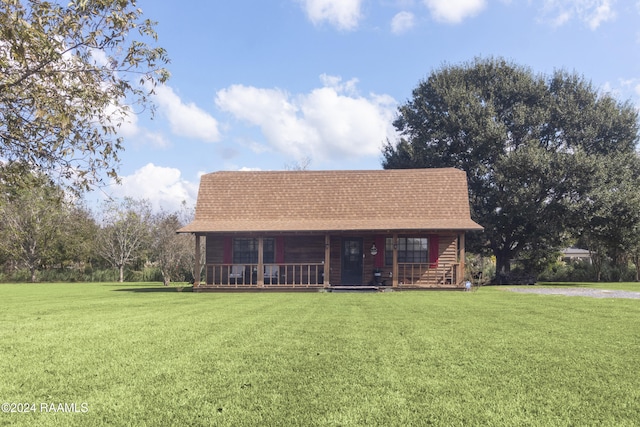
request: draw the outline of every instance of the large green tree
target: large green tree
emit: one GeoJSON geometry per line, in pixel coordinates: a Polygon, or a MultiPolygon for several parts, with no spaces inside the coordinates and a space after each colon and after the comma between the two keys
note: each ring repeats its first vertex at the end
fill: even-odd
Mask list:
{"type": "Polygon", "coordinates": [[[383,167],[390,168],[454,167],[467,171],[472,212],[475,220],[485,227],[483,243],[493,251],[497,260],[497,274],[509,272],[509,260],[528,252],[537,252],[562,245],[568,236],[565,231],[572,225],[574,207],[592,186],[593,169],[599,158],[615,153],[633,153],[638,140],[638,113],[630,103],[622,103],[596,89],[581,76],[558,70],[550,76],[536,75],[530,69],[499,58],[477,59],[461,65],[446,65],[435,71],[414,89],[412,98],[399,108],[399,114],[394,123],[401,136],[398,141],[390,141],[383,149],[383,167]]]}
{"type": "Polygon", "coordinates": [[[123,147],[115,131],[128,114],[132,114],[132,105],[139,109],[150,105],[148,96],[158,82],[165,82],[169,73],[162,67],[168,60],[164,49],[153,45],[156,39],[153,22],[144,18],[135,0],[72,0],[68,2],[33,0],[3,0],[0,4],[0,158],[10,162],[21,161],[64,182],[77,190],[86,189],[102,179],[104,173],[112,177],[117,177],[118,153],[123,147]]]}

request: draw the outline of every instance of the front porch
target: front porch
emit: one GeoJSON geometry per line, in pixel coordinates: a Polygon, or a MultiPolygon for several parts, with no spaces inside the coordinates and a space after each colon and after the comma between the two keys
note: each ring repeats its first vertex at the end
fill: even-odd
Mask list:
{"type": "Polygon", "coordinates": [[[460,264],[398,263],[396,269],[391,268],[388,272],[382,269],[374,269],[368,278],[360,283],[347,283],[333,284],[324,277],[330,277],[331,273],[325,271],[325,263],[315,263],[253,264],[240,265],[236,264],[206,264],[204,268],[205,272],[205,281],[193,285],[195,290],[215,289],[224,290],[309,290],[372,289],[376,290],[395,289],[418,289],[422,288],[435,289],[458,288],[462,290],[460,264]]]}
{"type": "Polygon", "coordinates": [[[299,290],[312,290],[331,289],[337,287],[352,287],[372,286],[378,289],[462,288],[464,275],[464,232],[430,232],[402,231],[386,234],[371,232],[330,234],[300,233],[271,235],[267,234],[238,234],[209,233],[196,236],[196,271],[201,271],[200,280],[195,281],[193,289],[266,290],[284,289],[299,290]],[[201,239],[205,240],[205,254],[201,259],[201,239]]]}

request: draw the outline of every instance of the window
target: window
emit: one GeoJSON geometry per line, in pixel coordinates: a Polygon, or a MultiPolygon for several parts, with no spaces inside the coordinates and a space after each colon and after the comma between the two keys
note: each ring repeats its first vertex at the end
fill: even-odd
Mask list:
{"type": "MultiPolygon", "coordinates": [[[[428,263],[428,238],[404,237],[398,237],[398,263],[428,263]]],[[[385,265],[391,266],[393,262],[393,238],[386,238],[385,247],[385,265]]]]}
{"type": "MultiPolygon", "coordinates": [[[[233,264],[257,264],[258,260],[258,238],[233,238],[233,264]]],[[[265,238],[263,241],[263,263],[273,263],[275,260],[275,242],[273,238],[265,238]]]]}

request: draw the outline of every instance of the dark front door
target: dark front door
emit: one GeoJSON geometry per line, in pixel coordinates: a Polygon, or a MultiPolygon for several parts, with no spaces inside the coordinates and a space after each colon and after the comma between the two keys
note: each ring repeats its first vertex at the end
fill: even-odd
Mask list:
{"type": "Polygon", "coordinates": [[[344,285],[362,285],[363,265],[363,238],[343,238],[342,253],[342,264],[341,283],[344,285]]]}

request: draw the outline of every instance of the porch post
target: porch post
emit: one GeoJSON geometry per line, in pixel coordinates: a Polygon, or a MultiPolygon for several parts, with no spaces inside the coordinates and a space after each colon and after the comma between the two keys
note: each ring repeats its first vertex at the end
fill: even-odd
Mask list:
{"type": "Polygon", "coordinates": [[[264,260],[263,253],[264,243],[264,239],[261,235],[258,238],[258,263],[257,270],[258,268],[257,275],[257,287],[264,287],[264,260]]]}
{"type": "Polygon", "coordinates": [[[398,234],[394,233],[392,238],[393,244],[392,270],[392,276],[393,274],[392,283],[392,287],[398,287],[398,276],[399,272],[398,263],[398,234]]]}
{"type": "Polygon", "coordinates": [[[200,247],[200,235],[195,232],[195,254],[194,277],[194,287],[200,286],[200,268],[201,270],[200,259],[201,254],[200,247]]]}
{"type": "Polygon", "coordinates": [[[459,261],[457,281],[459,284],[465,280],[464,273],[465,275],[465,233],[464,231],[459,234],[459,261]]]}
{"type": "Polygon", "coordinates": [[[323,277],[324,275],[323,284],[325,286],[329,286],[330,284],[330,235],[325,233],[325,247],[324,266],[323,277]]]}

